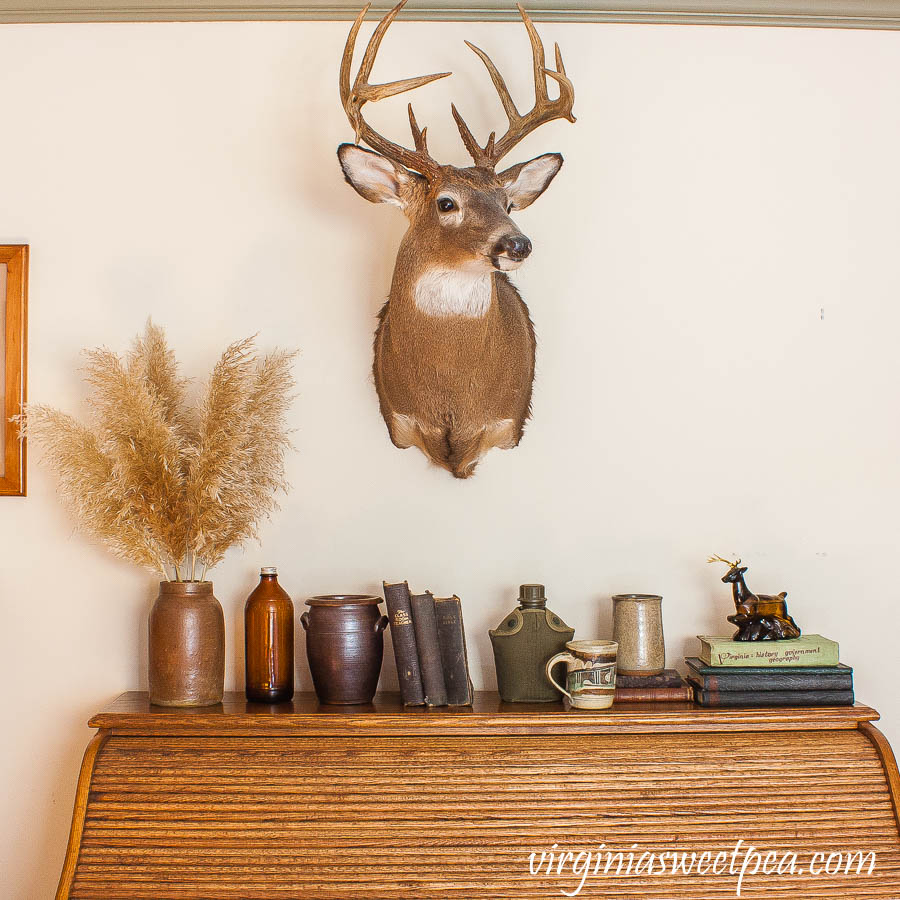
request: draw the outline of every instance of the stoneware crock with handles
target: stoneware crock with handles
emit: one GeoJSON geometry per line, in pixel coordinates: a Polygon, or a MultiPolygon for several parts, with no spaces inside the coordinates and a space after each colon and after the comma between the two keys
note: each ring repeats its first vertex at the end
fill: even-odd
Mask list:
{"type": "Polygon", "coordinates": [[[367,595],[321,595],[312,597],[305,602],[311,608],[300,616],[301,623],[306,632],[307,657],[316,693],[322,704],[366,704],[372,701],[378,684],[383,656],[383,632],[389,621],[378,608],[383,598],[367,595]]]}

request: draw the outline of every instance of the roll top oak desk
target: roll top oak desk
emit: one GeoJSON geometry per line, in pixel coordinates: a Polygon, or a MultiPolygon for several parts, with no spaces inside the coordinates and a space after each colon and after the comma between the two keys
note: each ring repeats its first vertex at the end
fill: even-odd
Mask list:
{"type": "Polygon", "coordinates": [[[321,707],[311,693],[277,706],[247,703],[242,694],[229,694],[219,707],[181,710],[151,707],[145,693],[126,693],[89,721],[98,731],[87,748],[77,787],[72,827],[57,898],[221,900],[228,898],[320,898],[324,900],[443,900],[579,896],[697,900],[760,898],[896,900],[900,897],[900,778],[891,748],[872,723],[878,714],[866,706],[796,709],[704,709],[689,703],[617,704],[608,711],[582,711],[555,704],[505,704],[493,693],[479,693],[473,708],[403,709],[396,695],[383,694],[366,707],[321,707]]]}

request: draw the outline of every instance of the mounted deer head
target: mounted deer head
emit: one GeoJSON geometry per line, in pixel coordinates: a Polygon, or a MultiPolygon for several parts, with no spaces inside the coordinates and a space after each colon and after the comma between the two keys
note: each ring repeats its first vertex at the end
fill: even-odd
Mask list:
{"type": "Polygon", "coordinates": [[[562,156],[550,152],[497,173],[496,166],[524,137],[545,123],[561,117],[573,122],[574,91],[556,45],[554,70],[546,67],[543,45],[528,15],[518,6],[531,42],[536,102],[531,112],[519,113],[498,70],[484,51],[466,42],[485,64],[509,121],[507,131],[498,139],[493,131],[484,146],[479,145],[454,104],[451,112],[474,165],[465,169],[438,163],[428,153],[425,128],[420,129],[410,104],[408,110],[414,150],[400,145],[377,133],[362,117],[363,105],[403,93],[451,74],[441,72],[373,86],[368,80],[385,32],[407,0],[403,0],[380,21],[368,44],[355,79],[351,82],[352,52],[368,6],[357,17],[347,39],[340,71],[340,97],[355,134],[356,144],[342,144],[337,152],[346,180],[368,201],[398,206],[411,223],[399,247],[389,299],[380,312],[375,341],[374,376],[382,413],[395,446],[418,446],[431,460],[462,479],[471,475],[479,459],[492,447],[510,448],[518,445],[529,413],[534,369],[535,338],[527,307],[504,273],[518,268],[531,252],[531,242],[509,217],[512,211],[526,208],[543,193],[562,165],[562,156]],[[549,98],[548,77],[558,85],[558,99],[549,98]],[[357,146],[363,140],[372,150],[357,146]]]}

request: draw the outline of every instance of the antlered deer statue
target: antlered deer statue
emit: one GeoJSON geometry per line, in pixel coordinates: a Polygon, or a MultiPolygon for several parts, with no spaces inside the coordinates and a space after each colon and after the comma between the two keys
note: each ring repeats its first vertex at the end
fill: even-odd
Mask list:
{"type": "Polygon", "coordinates": [[[406,0],[402,0],[375,28],[352,84],[351,67],[355,42],[368,6],[362,11],[349,32],[340,71],[340,96],[357,142],[341,144],[337,152],[346,179],[364,199],[400,207],[410,224],[398,251],[389,298],[380,312],[374,347],[374,378],[382,413],[393,443],[399,448],[418,446],[431,460],[461,479],[471,475],[481,457],[492,447],[511,448],[519,444],[530,409],[536,343],[528,309],[505,273],[518,268],[531,252],[532,245],[508,214],[528,206],[543,192],[563,164],[560,154],[549,153],[496,173],[496,166],[524,137],[544,123],[561,117],[573,122],[574,89],[565,72],[559,48],[555,48],[555,69],[546,68],[543,44],[527,14],[519,8],[531,42],[536,103],[526,115],[518,112],[502,77],[486,53],[469,43],[486,67],[508,118],[508,130],[498,140],[493,132],[482,148],[454,105],[451,111],[474,166],[463,168],[440,164],[428,154],[425,128],[419,128],[411,106],[407,107],[415,150],[401,146],[375,132],[362,116],[363,105],[407,91],[451,74],[441,73],[374,85],[368,81],[382,38],[406,0]],[[558,99],[549,98],[548,77],[558,84],[558,99]],[[357,146],[362,140],[377,153],[357,146]]]}
{"type": "Polygon", "coordinates": [[[730,568],[721,581],[732,585],[735,614],[727,617],[727,621],[739,627],[731,639],[739,641],[777,640],[798,638],[801,633],[793,618],[789,615],[786,602],[787,592],[782,592],[777,595],[757,595],[749,591],[744,580],[747,567],[741,565],[741,559],[731,561],[719,556],[708,557],[708,563],[722,562],[730,568]]]}

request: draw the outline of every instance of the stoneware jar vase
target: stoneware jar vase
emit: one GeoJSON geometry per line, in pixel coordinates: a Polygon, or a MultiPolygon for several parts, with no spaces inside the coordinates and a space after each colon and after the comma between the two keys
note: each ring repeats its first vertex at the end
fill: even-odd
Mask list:
{"type": "Polygon", "coordinates": [[[652,675],[661,673],[665,667],[665,647],[661,607],[662,597],[658,595],[640,594],[622,594],[613,596],[613,638],[618,644],[618,674],[623,675],[652,675]]]}
{"type": "Polygon", "coordinates": [[[322,704],[370,704],[377,688],[383,658],[383,632],[388,623],[388,618],[380,613],[378,606],[383,600],[379,597],[364,595],[328,595],[311,597],[306,603],[310,608],[301,615],[301,623],[306,631],[307,656],[317,696],[322,704]]]}
{"type": "Polygon", "coordinates": [[[149,615],[149,684],[150,702],[157,705],[179,707],[198,707],[215,705],[222,701],[224,689],[225,651],[225,627],[223,610],[213,593],[212,582],[161,582],[159,593],[149,615]]]}

